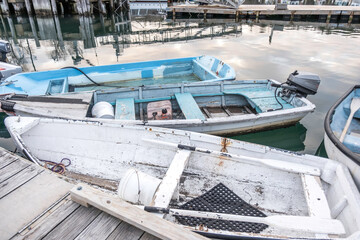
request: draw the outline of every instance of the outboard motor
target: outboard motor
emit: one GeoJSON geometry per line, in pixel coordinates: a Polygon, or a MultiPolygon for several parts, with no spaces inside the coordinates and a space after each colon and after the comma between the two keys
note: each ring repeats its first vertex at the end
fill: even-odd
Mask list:
{"type": "Polygon", "coordinates": [[[11,52],[11,47],[9,42],[2,40],[0,40],[0,61],[5,62],[6,62],[6,54],[11,52]]]}
{"type": "Polygon", "coordinates": [[[280,87],[284,90],[281,92],[283,96],[288,96],[292,93],[290,92],[295,92],[304,97],[307,97],[307,95],[315,95],[317,92],[320,82],[321,81],[319,76],[315,74],[304,72],[298,72],[297,70],[292,73],[289,76],[286,82],[282,84],[278,85],[279,84],[272,84],[272,86],[276,87],[280,87]]]}

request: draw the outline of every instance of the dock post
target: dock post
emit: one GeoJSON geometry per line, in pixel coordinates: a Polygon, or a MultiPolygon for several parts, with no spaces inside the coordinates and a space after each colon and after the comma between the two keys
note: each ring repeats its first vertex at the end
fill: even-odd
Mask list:
{"type": "Polygon", "coordinates": [[[235,20],[237,22],[239,22],[239,11],[236,11],[236,15],[235,20]]]}
{"type": "Polygon", "coordinates": [[[10,13],[9,9],[8,0],[3,0],[2,5],[1,4],[2,11],[5,15],[9,15],[10,13]]]}
{"type": "Polygon", "coordinates": [[[261,12],[257,11],[256,14],[256,21],[258,24],[259,20],[259,13],[261,12]]]}
{"type": "Polygon", "coordinates": [[[353,11],[352,11],[349,16],[348,24],[350,25],[353,19],[354,13],[353,11]]]}
{"type": "Polygon", "coordinates": [[[25,4],[27,11],[28,15],[31,16],[32,14],[32,7],[30,1],[31,0],[25,0],[25,4]]]}
{"type": "Polygon", "coordinates": [[[76,6],[77,12],[79,15],[83,15],[83,9],[81,5],[81,0],[76,0],[76,6]]]}
{"type": "Polygon", "coordinates": [[[296,11],[292,11],[291,13],[290,22],[293,22],[294,16],[294,15],[296,11]]]}
{"type": "Polygon", "coordinates": [[[98,0],[98,6],[100,14],[104,14],[105,16],[106,12],[106,9],[103,3],[102,4],[102,0],[98,0]]]}
{"type": "Polygon", "coordinates": [[[56,2],[55,0],[51,0],[51,5],[53,14],[56,15],[58,14],[56,2]]]}
{"type": "Polygon", "coordinates": [[[110,6],[111,12],[114,12],[115,8],[114,10],[114,0],[110,0],[110,6]]]}
{"type": "Polygon", "coordinates": [[[25,6],[24,2],[14,2],[16,3],[12,3],[13,8],[15,13],[15,15],[21,15],[24,11],[25,13],[24,9],[25,11],[25,6]]]}
{"type": "Polygon", "coordinates": [[[204,12],[204,20],[206,20],[207,16],[207,11],[209,11],[205,9],[204,12]]]}
{"type": "Polygon", "coordinates": [[[172,13],[173,11],[173,21],[175,21],[176,17],[176,12],[174,7],[172,13]]]}
{"type": "Polygon", "coordinates": [[[329,11],[326,21],[327,24],[329,24],[331,19],[332,11],[329,11]]]}
{"type": "Polygon", "coordinates": [[[29,20],[31,28],[34,38],[36,45],[36,47],[40,47],[40,42],[39,40],[37,31],[33,16],[31,14],[29,17],[29,20]]]}

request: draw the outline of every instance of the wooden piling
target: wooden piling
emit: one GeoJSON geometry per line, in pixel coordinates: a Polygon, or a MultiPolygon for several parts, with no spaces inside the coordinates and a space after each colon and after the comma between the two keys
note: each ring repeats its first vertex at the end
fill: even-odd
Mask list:
{"type": "Polygon", "coordinates": [[[296,11],[292,11],[291,14],[290,21],[291,23],[294,19],[294,16],[296,11]]]}
{"type": "Polygon", "coordinates": [[[106,12],[106,9],[103,2],[101,1],[103,0],[98,0],[98,7],[100,14],[104,14],[105,16],[106,12]]]}
{"type": "Polygon", "coordinates": [[[25,12],[26,7],[25,6],[24,2],[13,2],[15,3],[11,3],[13,7],[15,14],[16,15],[20,15],[24,12],[25,12]]]}
{"type": "Polygon", "coordinates": [[[5,15],[9,15],[10,13],[9,9],[8,0],[3,0],[2,3],[3,1],[2,7],[2,11],[5,15]]]}
{"type": "Polygon", "coordinates": [[[352,20],[353,20],[354,12],[351,12],[349,17],[348,24],[351,24],[352,20]]]}
{"type": "Polygon", "coordinates": [[[25,4],[27,12],[29,16],[32,16],[33,12],[32,11],[32,6],[30,2],[30,0],[25,0],[25,4]]]}
{"type": "Polygon", "coordinates": [[[110,6],[111,12],[114,12],[115,8],[114,10],[114,0],[110,0],[110,6]]]}
{"type": "Polygon", "coordinates": [[[51,5],[53,14],[56,15],[58,14],[56,2],[55,0],[51,0],[51,5]]]}
{"type": "Polygon", "coordinates": [[[332,12],[333,11],[329,11],[326,21],[327,24],[330,23],[332,12]]]}

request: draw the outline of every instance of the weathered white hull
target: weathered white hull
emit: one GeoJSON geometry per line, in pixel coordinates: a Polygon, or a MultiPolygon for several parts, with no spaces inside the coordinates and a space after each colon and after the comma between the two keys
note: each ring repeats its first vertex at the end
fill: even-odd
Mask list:
{"type": "Polygon", "coordinates": [[[353,100],[360,97],[360,85],[356,85],[351,88],[339,99],[336,102],[329,110],[325,118],[324,125],[325,130],[324,141],[326,151],[329,157],[346,165],[349,169],[359,190],[360,190],[360,151],[359,153],[360,145],[360,134],[359,136],[360,126],[359,120],[360,114],[360,110],[354,109],[354,115],[350,116],[350,105],[353,100]],[[344,128],[350,118],[350,121],[347,129],[344,128]]]}
{"type": "MultiPolygon", "coordinates": [[[[341,221],[345,228],[347,234],[337,237],[342,238],[352,236],[359,236],[360,224],[360,196],[347,169],[340,163],[328,159],[307,155],[302,155],[268,147],[199,133],[168,129],[90,121],[13,117],[5,119],[5,123],[20,151],[35,161],[45,160],[58,162],[66,157],[72,161],[67,170],[97,177],[120,181],[129,168],[134,168],[152,176],[162,179],[167,178],[167,171],[180,152],[190,154],[179,184],[179,194],[183,197],[174,205],[179,205],[202,194],[220,182],[226,186],[251,205],[256,206],[268,215],[285,214],[304,216],[332,217],[341,221]],[[312,179],[322,186],[326,199],[319,197],[312,203],[307,195],[315,190],[307,186],[306,178],[312,179]],[[321,206],[329,206],[327,210],[317,209],[318,201],[321,206]]],[[[271,238],[327,238],[325,234],[320,235],[302,231],[278,229],[270,227],[259,234],[251,234],[239,232],[224,232],[228,234],[239,236],[271,238]]],[[[220,233],[215,229],[208,232],[220,233]]]]}
{"type": "MultiPolygon", "coordinates": [[[[220,135],[228,135],[262,130],[292,125],[299,121],[309,113],[314,111],[315,105],[303,97],[295,96],[295,94],[286,102],[291,108],[279,109],[280,105],[276,106],[269,104],[273,109],[270,111],[266,110],[257,113],[237,114],[236,113],[227,115],[215,114],[202,119],[198,118],[186,118],[166,120],[158,120],[144,119],[140,120],[140,114],[138,109],[133,120],[126,120],[125,123],[185,130],[220,135]]],[[[239,89],[240,94],[244,84],[255,88],[260,85],[270,86],[273,83],[278,83],[273,80],[257,80],[255,81],[235,81],[220,83],[197,83],[195,84],[152,86],[143,87],[141,91],[137,88],[126,88],[95,92],[93,99],[101,99],[99,101],[113,102],[119,98],[128,98],[141,93],[150,98],[160,99],[173,97],[171,94],[175,93],[181,89],[185,89],[196,96],[213,94],[221,88],[229,89],[228,91],[239,89]],[[216,91],[207,89],[213,87],[216,91]]],[[[9,99],[9,103],[13,102],[16,104],[9,109],[11,115],[38,117],[79,119],[86,119],[91,120],[88,114],[91,108],[92,92],[85,92],[81,93],[70,93],[54,98],[72,98],[76,101],[82,99],[82,104],[71,103],[71,104],[48,102],[51,97],[45,96],[38,96],[43,99],[42,102],[35,102],[23,100],[9,99]]],[[[220,102],[227,102],[219,96],[215,96],[208,100],[198,103],[204,107],[215,105],[220,105],[220,102]]],[[[123,124],[124,120],[112,119],[115,124],[123,124]]],[[[231,105],[240,104],[241,100],[239,97],[239,101],[232,100],[231,105]]],[[[272,90],[267,93],[273,98],[274,91],[272,90]]],[[[255,94],[248,100],[250,101],[257,98],[255,94]]],[[[107,122],[109,121],[98,118],[94,120],[107,122]]],[[[261,100],[266,103],[266,97],[261,100]]],[[[143,108],[146,103],[141,103],[143,108]]]]}
{"type": "MultiPolygon", "coordinates": [[[[207,119],[206,121],[196,120],[178,120],[156,121],[149,121],[145,123],[139,120],[128,121],[86,118],[88,120],[94,120],[102,122],[107,122],[111,121],[115,124],[130,124],[169,128],[204,133],[219,135],[232,135],[240,133],[252,132],[294,125],[314,109],[310,108],[303,111],[298,111],[296,112],[292,110],[286,111],[280,114],[271,112],[272,113],[264,113],[256,115],[252,114],[248,116],[236,116],[228,118],[207,119]]],[[[80,119],[69,114],[67,115],[63,114],[60,116],[51,116],[46,113],[42,114],[35,111],[30,112],[22,110],[15,110],[15,114],[18,116],[33,117],[54,117],[61,118],[80,119]]]]}
{"type": "Polygon", "coordinates": [[[329,138],[325,132],[324,137],[324,143],[327,155],[331,159],[337,160],[347,166],[353,178],[355,183],[360,190],[360,166],[350,158],[343,153],[338,148],[329,138]]]}

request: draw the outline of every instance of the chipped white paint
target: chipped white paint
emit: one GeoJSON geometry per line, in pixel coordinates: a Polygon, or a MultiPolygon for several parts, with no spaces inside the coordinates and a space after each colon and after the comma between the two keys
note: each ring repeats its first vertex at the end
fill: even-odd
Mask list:
{"type": "MultiPolygon", "coordinates": [[[[187,147],[194,147],[193,151],[208,154],[219,157],[229,158],[244,161],[251,164],[257,164],[262,165],[276,169],[289,172],[307,174],[318,176],[320,176],[321,172],[318,168],[305,165],[301,164],[293,163],[285,161],[281,161],[274,159],[265,159],[257,158],[241,155],[237,155],[201,148],[190,146],[187,147]]],[[[151,143],[158,145],[162,145],[174,148],[178,148],[178,144],[168,142],[149,139],[142,139],[143,141],[151,143]]]]}

